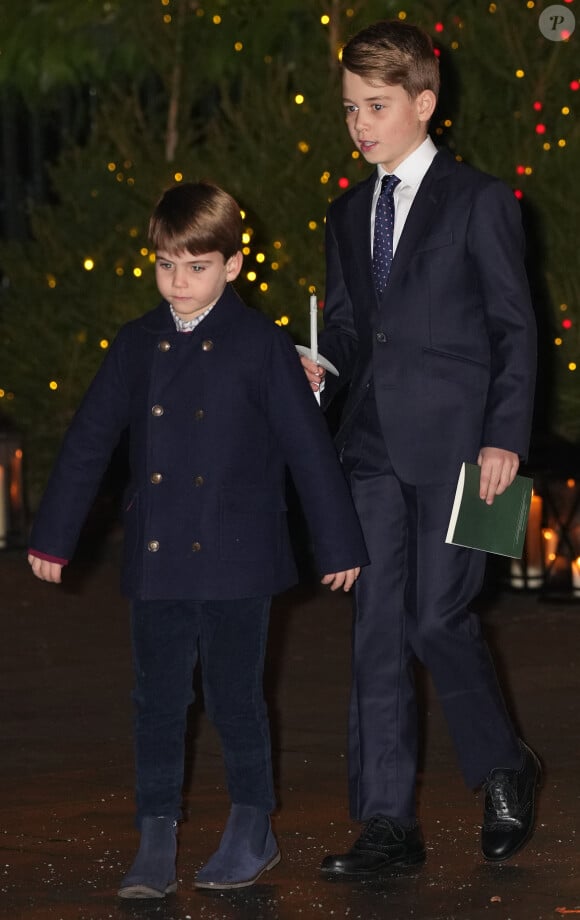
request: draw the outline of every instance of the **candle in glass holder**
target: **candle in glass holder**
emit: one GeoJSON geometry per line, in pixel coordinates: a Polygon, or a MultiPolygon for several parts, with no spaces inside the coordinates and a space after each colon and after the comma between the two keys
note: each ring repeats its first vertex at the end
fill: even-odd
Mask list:
{"type": "Polygon", "coordinates": [[[572,584],[572,588],[574,596],[580,597],[580,557],[575,558],[577,559],[572,560],[571,566],[572,584]]]}

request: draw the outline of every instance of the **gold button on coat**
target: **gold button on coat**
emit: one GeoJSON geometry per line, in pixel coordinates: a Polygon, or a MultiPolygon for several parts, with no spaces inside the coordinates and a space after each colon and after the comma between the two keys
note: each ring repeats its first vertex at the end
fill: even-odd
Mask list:
{"type": "Polygon", "coordinates": [[[171,343],[165,340],[162,340],[162,341],[158,343],[158,349],[162,352],[166,352],[170,350],[172,346],[171,347],[171,343]]]}
{"type": "Polygon", "coordinates": [[[195,552],[199,552],[201,549],[201,544],[197,541],[192,544],[192,551],[195,552]]]}
{"type": "Polygon", "coordinates": [[[164,414],[164,410],[163,406],[157,404],[152,407],[151,411],[153,416],[158,417],[162,416],[164,414]]]}
{"type": "Polygon", "coordinates": [[[213,349],[214,345],[213,341],[211,339],[207,339],[202,342],[202,350],[206,352],[210,351],[213,349]]]}
{"type": "Polygon", "coordinates": [[[150,480],[152,484],[157,484],[161,483],[163,479],[163,475],[159,472],[155,472],[150,475],[150,480]]]}
{"type": "Polygon", "coordinates": [[[147,547],[148,551],[154,553],[158,551],[160,547],[159,541],[153,540],[148,542],[147,547]]]}

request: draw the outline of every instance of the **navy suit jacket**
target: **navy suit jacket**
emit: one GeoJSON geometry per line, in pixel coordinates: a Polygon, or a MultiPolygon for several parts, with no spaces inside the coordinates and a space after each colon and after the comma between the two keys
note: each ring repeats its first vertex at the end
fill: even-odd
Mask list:
{"type": "Polygon", "coordinates": [[[247,308],[229,285],[211,312],[191,334],[177,333],[167,302],[122,327],[71,424],[34,521],[30,547],[49,556],[68,559],[72,555],[82,525],[121,432],[129,428],[131,477],[124,508],[125,537],[122,588],[129,596],[147,599],[222,599],[269,595],[287,589],[297,578],[290,546],[285,498],[286,471],[289,467],[309,526],[315,559],[322,573],[335,572],[367,563],[366,549],[346,481],[323,416],[308,385],[295,348],[287,333],[257,311],[247,308]]]}
{"type": "MultiPolygon", "coordinates": [[[[319,337],[319,349],[340,371],[340,381],[350,384],[338,440],[339,448],[345,443],[354,418],[372,380],[382,432],[393,467],[400,479],[415,485],[454,480],[463,461],[474,462],[483,445],[511,450],[526,458],[531,430],[536,364],[536,327],[524,264],[524,242],[519,204],[510,189],[497,179],[456,161],[447,151],[439,151],[420,185],[397,246],[387,287],[378,300],[371,272],[370,218],[376,172],[332,203],[327,216],[327,287],[325,303],[325,329],[319,337]]],[[[330,396],[335,382],[326,376],[330,396]]]]}

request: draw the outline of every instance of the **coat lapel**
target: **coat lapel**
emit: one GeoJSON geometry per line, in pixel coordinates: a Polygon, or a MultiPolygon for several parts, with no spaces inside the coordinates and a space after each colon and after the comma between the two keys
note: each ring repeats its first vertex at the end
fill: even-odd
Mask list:
{"type": "Polygon", "coordinates": [[[430,233],[436,220],[442,198],[444,193],[439,180],[450,172],[454,162],[446,151],[440,151],[436,156],[420,185],[410,210],[394,256],[389,280],[384,295],[388,295],[389,288],[396,282],[408,267],[411,259],[423,238],[430,233]]]}

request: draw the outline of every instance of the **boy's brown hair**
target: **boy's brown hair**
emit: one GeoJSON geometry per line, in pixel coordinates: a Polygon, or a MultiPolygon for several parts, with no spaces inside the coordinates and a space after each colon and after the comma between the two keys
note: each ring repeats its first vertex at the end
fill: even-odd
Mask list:
{"type": "Polygon", "coordinates": [[[389,85],[400,85],[413,100],[424,90],[431,90],[437,97],[440,84],[439,65],[430,36],[419,27],[397,20],[382,20],[362,30],[349,40],[342,51],[342,66],[349,71],[370,82],[377,82],[389,85]]]}
{"type": "Polygon", "coordinates": [[[165,191],[154,210],[149,223],[149,238],[154,249],[174,253],[187,251],[193,255],[221,251],[226,261],[242,248],[242,219],[239,206],[231,196],[219,187],[206,182],[180,184],[165,191]]]}

